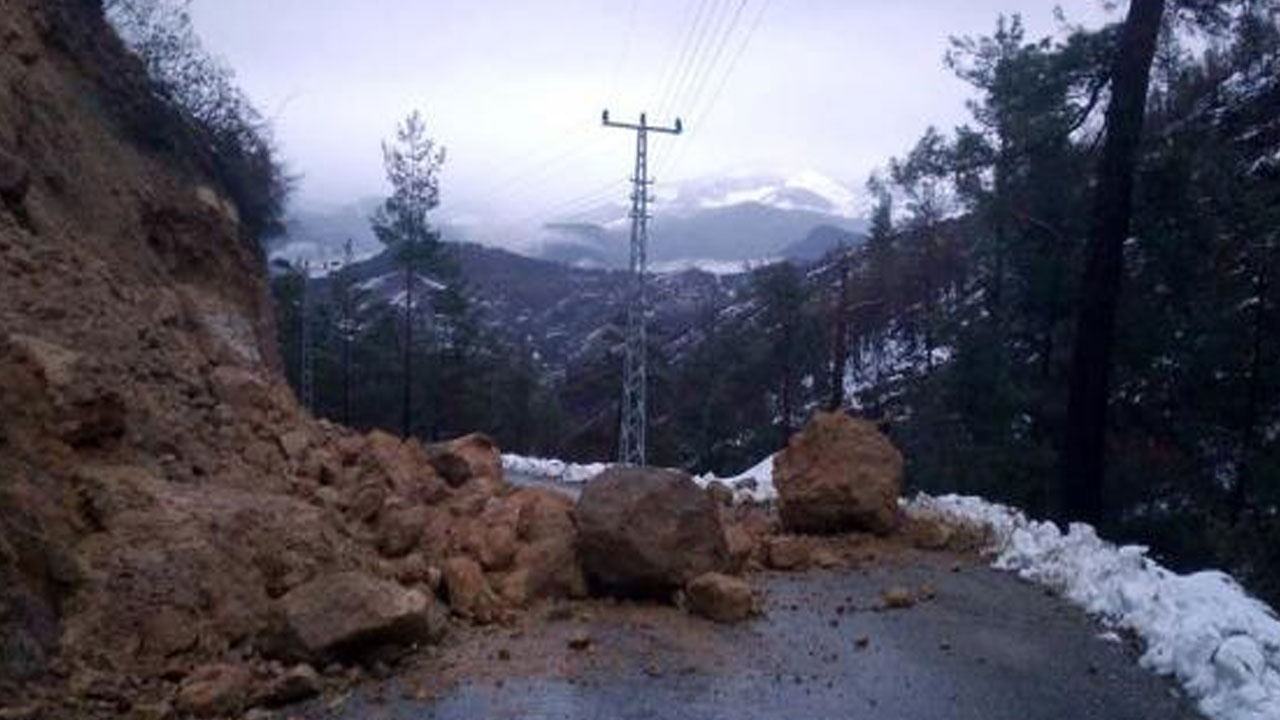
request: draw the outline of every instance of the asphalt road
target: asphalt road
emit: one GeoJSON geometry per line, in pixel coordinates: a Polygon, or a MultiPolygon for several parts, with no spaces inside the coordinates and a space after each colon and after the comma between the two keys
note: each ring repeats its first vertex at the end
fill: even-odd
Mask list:
{"type": "MultiPolygon", "coordinates": [[[[725,626],[690,618],[677,610],[603,604],[558,622],[542,620],[514,631],[490,630],[440,654],[467,652],[483,671],[473,678],[439,685],[427,700],[402,686],[404,678],[374,691],[363,690],[338,703],[315,703],[306,716],[351,719],[548,719],[647,718],[748,720],[770,718],[845,718],[967,720],[1181,719],[1201,717],[1170,683],[1139,668],[1131,645],[1100,637],[1103,630],[1078,610],[1013,576],[972,564],[955,571],[947,555],[889,562],[865,569],[754,575],[751,582],[767,591],[765,616],[745,624],[725,626]],[[901,610],[875,610],[880,593],[888,586],[916,589],[928,584],[937,597],[901,610]],[[566,638],[585,632],[593,639],[591,651],[569,650],[566,638]]],[[[439,676],[427,666],[415,682],[431,684],[439,676]]]]}

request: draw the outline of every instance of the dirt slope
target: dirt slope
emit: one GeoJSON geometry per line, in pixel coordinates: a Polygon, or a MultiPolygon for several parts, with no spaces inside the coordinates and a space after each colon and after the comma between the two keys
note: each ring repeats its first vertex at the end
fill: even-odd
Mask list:
{"type": "MultiPolygon", "coordinates": [[[[305,416],[280,377],[261,257],[241,229],[236,212],[206,168],[214,166],[194,131],[153,100],[140,67],[109,29],[95,0],[0,0],[0,706],[19,706],[41,687],[63,687],[107,715],[127,709],[148,694],[137,682],[164,679],[168,690],[208,659],[256,658],[278,630],[278,597],[311,580],[348,568],[409,586],[438,583],[443,556],[490,551],[475,530],[496,517],[528,525],[572,528],[566,501],[543,499],[536,491],[513,491],[454,457],[448,484],[436,472],[425,448],[378,434],[365,438],[305,416]]],[[[524,550],[531,536],[511,531],[509,564],[483,566],[491,583],[544,553],[524,550]]],[[[563,586],[549,580],[529,592],[558,593],[563,586]]],[[[565,541],[538,535],[542,547],[565,549],[565,541]]],[[[543,577],[526,566],[520,580],[543,577]]]]}

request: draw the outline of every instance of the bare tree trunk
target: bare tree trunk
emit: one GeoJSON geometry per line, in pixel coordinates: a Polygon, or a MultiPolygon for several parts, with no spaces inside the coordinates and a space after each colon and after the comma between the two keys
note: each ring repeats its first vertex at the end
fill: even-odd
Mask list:
{"type": "Polygon", "coordinates": [[[413,256],[412,239],[409,247],[405,249],[407,254],[405,272],[405,304],[403,320],[403,334],[405,343],[402,355],[402,411],[401,434],[402,438],[408,438],[411,432],[411,412],[413,376],[412,372],[413,324],[413,256]]]}
{"type": "Polygon", "coordinates": [[[1133,0],[1110,71],[1112,98],[1106,114],[1106,138],[1097,172],[1091,234],[1089,238],[1071,366],[1066,435],[1061,460],[1061,491],[1067,518],[1097,523],[1104,517],[1103,485],[1108,396],[1117,309],[1123,275],[1123,248],[1130,231],[1135,170],[1138,159],[1152,62],[1166,0],[1133,0]]]}
{"type": "Polygon", "coordinates": [[[844,379],[846,367],[848,363],[849,307],[850,271],[848,254],[844,253],[840,263],[840,281],[838,293],[833,309],[834,336],[833,340],[828,409],[833,411],[838,410],[844,405],[844,379]]]}

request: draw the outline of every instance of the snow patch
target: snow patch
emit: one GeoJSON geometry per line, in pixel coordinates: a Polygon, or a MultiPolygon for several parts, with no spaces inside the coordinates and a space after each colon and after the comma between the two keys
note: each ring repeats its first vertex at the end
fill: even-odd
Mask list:
{"type": "Polygon", "coordinates": [[[737,475],[726,477],[719,477],[713,474],[698,475],[692,479],[703,488],[713,481],[718,481],[733,490],[736,503],[748,500],[755,502],[766,502],[776,499],[776,489],[773,482],[773,455],[737,475]]]}
{"type": "Polygon", "coordinates": [[[571,463],[556,459],[528,457],[511,454],[502,454],[504,472],[540,480],[570,484],[582,484],[611,467],[609,463],[595,463],[581,464],[571,463]]]}
{"type": "Polygon", "coordinates": [[[1114,629],[1130,630],[1143,639],[1146,649],[1139,664],[1159,674],[1174,676],[1205,714],[1216,720],[1274,720],[1280,717],[1280,624],[1271,608],[1246,593],[1228,574],[1212,570],[1183,575],[1170,571],[1149,558],[1145,546],[1117,546],[1099,538],[1092,526],[1073,522],[1064,535],[1054,523],[1031,521],[1021,512],[977,498],[952,495],[932,497],[923,494],[903,504],[908,514],[991,528],[993,565],[1055,590],[1114,629]]]}

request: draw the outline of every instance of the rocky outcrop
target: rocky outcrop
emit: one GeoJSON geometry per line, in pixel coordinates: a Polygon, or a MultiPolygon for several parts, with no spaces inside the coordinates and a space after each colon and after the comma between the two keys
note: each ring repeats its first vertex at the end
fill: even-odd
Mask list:
{"type": "Polygon", "coordinates": [[[390,642],[405,645],[433,640],[443,632],[445,619],[433,595],[354,571],[323,575],[292,590],[279,600],[279,608],[285,627],[290,650],[310,659],[323,659],[354,656],[373,647],[390,642]]]}
{"type": "Polygon", "coordinates": [[[577,505],[578,547],[586,576],[594,588],[604,593],[643,597],[663,597],[700,574],[728,569],[729,555],[720,518],[708,495],[683,472],[648,468],[611,468],[587,483],[577,505]]]}
{"type": "Polygon", "coordinates": [[[793,435],[786,448],[774,457],[773,477],[778,493],[778,510],[783,527],[792,532],[821,534],[854,531],[866,531],[882,534],[892,532],[897,524],[898,503],[903,473],[903,461],[900,453],[872,423],[835,412],[817,414],[800,433],[793,435]]]}
{"type": "Polygon", "coordinates": [[[719,573],[710,572],[699,576],[688,583],[685,589],[688,609],[692,612],[717,622],[728,623],[739,622],[748,618],[755,612],[756,605],[754,596],[750,587],[744,580],[719,573]]]}

